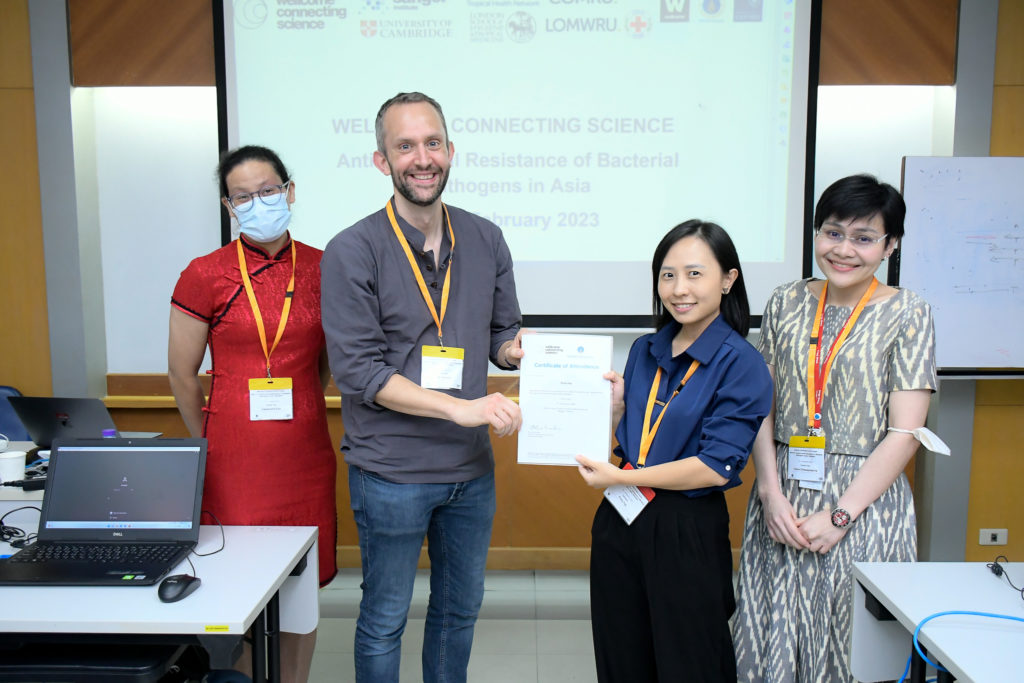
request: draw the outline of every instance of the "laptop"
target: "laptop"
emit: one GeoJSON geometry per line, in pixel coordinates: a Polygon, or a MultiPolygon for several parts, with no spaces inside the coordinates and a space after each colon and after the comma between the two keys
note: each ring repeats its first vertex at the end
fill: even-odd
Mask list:
{"type": "Polygon", "coordinates": [[[36,542],[5,560],[0,560],[0,585],[153,585],[187,556],[198,542],[206,455],[206,439],[109,439],[62,439],[53,444],[36,542]]]}
{"type": "Polygon", "coordinates": [[[34,443],[42,449],[50,448],[53,441],[58,438],[101,438],[105,429],[117,429],[105,405],[100,399],[92,398],[41,397],[27,396],[10,396],[9,401],[34,443]]]}

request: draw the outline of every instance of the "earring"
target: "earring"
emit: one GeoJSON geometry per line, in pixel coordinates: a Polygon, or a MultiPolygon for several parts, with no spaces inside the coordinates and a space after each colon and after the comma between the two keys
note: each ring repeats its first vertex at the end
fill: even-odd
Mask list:
{"type": "Polygon", "coordinates": [[[723,295],[727,295],[729,293],[729,289],[727,288],[723,288],[722,293],[723,295]]]}

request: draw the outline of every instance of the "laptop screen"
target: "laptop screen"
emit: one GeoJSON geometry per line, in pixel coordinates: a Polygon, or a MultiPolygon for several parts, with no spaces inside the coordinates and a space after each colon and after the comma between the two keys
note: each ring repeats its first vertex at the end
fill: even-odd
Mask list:
{"type": "Polygon", "coordinates": [[[169,540],[186,539],[198,533],[198,510],[202,487],[205,448],[194,440],[137,440],[112,439],[62,442],[52,454],[40,536],[54,534],[101,538],[165,537],[169,540]]]}

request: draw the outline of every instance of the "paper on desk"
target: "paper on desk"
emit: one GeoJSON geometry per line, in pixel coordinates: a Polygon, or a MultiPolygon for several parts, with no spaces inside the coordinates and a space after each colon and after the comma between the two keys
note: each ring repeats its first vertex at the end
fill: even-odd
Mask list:
{"type": "Polygon", "coordinates": [[[607,460],[610,447],[611,385],[602,375],[612,368],[612,337],[600,335],[532,334],[521,337],[524,354],[521,365],[519,392],[523,424],[518,436],[518,463],[576,466],[575,455],[580,454],[596,460],[607,460]]]}

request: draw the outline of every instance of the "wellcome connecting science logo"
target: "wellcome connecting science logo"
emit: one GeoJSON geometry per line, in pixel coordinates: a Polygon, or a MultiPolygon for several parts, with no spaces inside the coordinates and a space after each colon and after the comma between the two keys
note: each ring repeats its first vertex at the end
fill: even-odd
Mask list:
{"type": "Polygon", "coordinates": [[[324,30],[332,22],[346,19],[348,11],[346,7],[340,5],[341,0],[234,0],[232,7],[236,24],[241,28],[251,30],[259,29],[272,17],[275,22],[273,27],[282,30],[324,30]]]}
{"type": "Polygon", "coordinates": [[[269,12],[267,6],[266,0],[235,0],[233,4],[235,23],[242,28],[249,29],[255,29],[260,27],[267,19],[269,12]]]}

